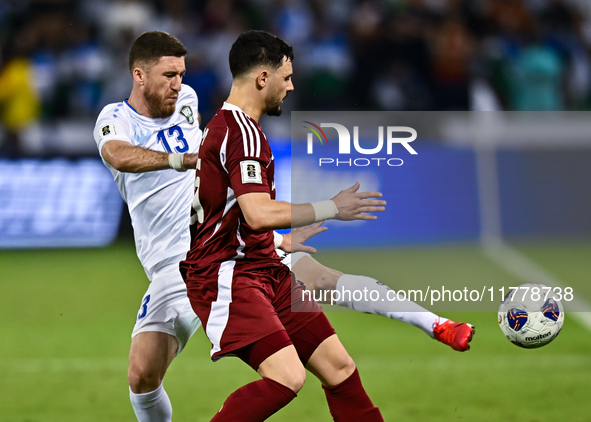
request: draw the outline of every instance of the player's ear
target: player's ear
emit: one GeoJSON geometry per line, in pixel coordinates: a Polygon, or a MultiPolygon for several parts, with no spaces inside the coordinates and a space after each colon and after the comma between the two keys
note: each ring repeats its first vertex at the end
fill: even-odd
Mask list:
{"type": "Polygon", "coordinates": [[[269,72],[266,70],[261,70],[257,75],[256,82],[257,84],[257,88],[261,89],[264,88],[267,84],[269,76],[269,72]]]}
{"type": "Polygon", "coordinates": [[[145,82],[145,75],[144,71],[141,68],[137,67],[133,69],[132,74],[133,80],[140,85],[143,85],[145,82]]]}

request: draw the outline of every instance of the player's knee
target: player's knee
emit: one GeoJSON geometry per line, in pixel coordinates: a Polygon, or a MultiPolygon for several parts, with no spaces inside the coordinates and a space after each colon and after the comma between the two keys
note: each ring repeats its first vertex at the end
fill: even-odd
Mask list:
{"type": "Polygon", "coordinates": [[[356,366],[353,360],[349,355],[345,353],[344,355],[340,356],[333,362],[335,373],[340,381],[341,382],[347,379],[355,370],[356,366]]]}
{"type": "Polygon", "coordinates": [[[306,372],[303,366],[301,368],[290,372],[289,377],[287,377],[287,382],[290,384],[286,386],[296,393],[300,391],[304,384],[306,379],[306,372]]]}
{"type": "Polygon", "coordinates": [[[162,382],[162,377],[158,370],[148,368],[133,364],[129,366],[128,375],[128,380],[131,391],[137,394],[145,393],[156,390],[162,382]]]}
{"type": "Polygon", "coordinates": [[[298,393],[304,385],[306,378],[306,372],[303,366],[301,368],[293,369],[289,371],[283,373],[277,377],[272,377],[278,382],[286,387],[290,389],[295,393],[298,393]]]}

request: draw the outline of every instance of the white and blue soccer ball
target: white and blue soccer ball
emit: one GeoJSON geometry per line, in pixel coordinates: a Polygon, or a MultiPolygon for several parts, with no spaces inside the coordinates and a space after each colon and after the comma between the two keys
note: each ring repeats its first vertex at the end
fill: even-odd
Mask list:
{"type": "Polygon", "coordinates": [[[500,304],[498,312],[498,323],[503,333],[513,344],[525,348],[538,348],[550,343],[560,333],[564,320],[564,310],[559,296],[554,290],[541,284],[527,283],[510,290],[500,304]]]}

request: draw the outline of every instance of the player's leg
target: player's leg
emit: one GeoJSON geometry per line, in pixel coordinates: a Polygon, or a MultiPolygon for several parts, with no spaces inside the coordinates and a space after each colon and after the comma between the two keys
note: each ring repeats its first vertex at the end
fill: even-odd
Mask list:
{"type": "Polygon", "coordinates": [[[153,332],[141,332],[133,337],[129,357],[128,379],[130,388],[130,399],[138,421],[143,422],[170,421],[172,416],[172,405],[164,388],[162,382],[167,369],[177,353],[178,347],[178,340],[170,334],[155,331],[153,332]]]}
{"type": "Polygon", "coordinates": [[[172,407],[162,382],[167,369],[174,358],[184,347],[189,339],[201,324],[193,311],[186,294],[186,288],[178,270],[178,265],[174,264],[164,268],[152,276],[153,280],[142,300],[133,332],[129,358],[128,378],[130,389],[130,400],[136,416],[140,422],[163,422],[170,421],[172,416],[172,407]]]}
{"type": "MultiPolygon", "coordinates": [[[[339,341],[332,326],[317,304],[304,297],[304,286],[296,282],[294,275],[291,282],[289,297],[278,295],[277,300],[277,314],[285,327],[302,363],[322,381],[324,387],[330,411],[336,421],[345,422],[353,421],[376,422],[383,421],[380,412],[372,403],[362,386],[353,361],[339,341]]],[[[285,288],[288,284],[284,283],[281,287],[285,288]]]]}
{"type": "Polygon", "coordinates": [[[259,366],[257,371],[261,377],[271,379],[285,386],[297,394],[304,384],[306,377],[305,370],[293,345],[289,345],[265,359],[259,366]]]}
{"type": "MultiPolygon", "coordinates": [[[[380,292],[380,297],[386,298],[390,288],[377,280],[370,277],[347,274],[327,267],[321,264],[309,255],[304,255],[293,264],[292,270],[298,280],[303,282],[308,290],[319,292],[316,297],[321,297],[320,292],[334,290],[341,292],[344,290],[353,292],[354,291],[375,290],[380,292]]],[[[348,307],[356,311],[380,315],[408,323],[421,329],[433,338],[433,325],[447,320],[442,318],[409,300],[403,302],[377,301],[353,301],[351,295],[339,295],[343,297],[335,296],[337,305],[348,307]]]]}
{"type": "Polygon", "coordinates": [[[323,386],[329,408],[334,420],[341,422],[366,421],[384,421],[378,408],[374,406],[363,387],[357,370],[353,361],[340,342],[324,313],[319,315],[304,327],[289,335],[299,355],[306,368],[319,378],[323,386]]]}
{"type": "Polygon", "coordinates": [[[364,389],[357,369],[352,359],[348,354],[336,335],[333,335],[321,343],[309,360],[305,367],[321,380],[331,414],[335,420],[341,422],[368,421],[384,421],[378,408],[374,405],[364,389]]]}
{"type": "Polygon", "coordinates": [[[259,422],[265,420],[292,401],[305,382],[305,370],[293,345],[289,344],[283,348],[283,344],[291,343],[285,331],[280,331],[235,352],[238,356],[261,375],[262,379],[245,385],[232,393],[226,400],[220,410],[212,420],[212,422],[233,422],[239,420],[243,422],[259,422]],[[268,356],[266,355],[279,347],[281,348],[268,356]]]}
{"type": "MultiPolygon", "coordinates": [[[[421,329],[430,336],[459,351],[467,350],[474,331],[470,324],[454,323],[429,311],[411,300],[399,301],[390,301],[352,300],[353,295],[335,294],[336,304],[361,312],[376,314],[407,323],[421,329]]],[[[364,276],[347,274],[327,267],[321,264],[308,254],[294,252],[291,256],[291,266],[296,278],[304,283],[307,289],[315,293],[316,298],[332,297],[330,294],[323,294],[327,291],[348,292],[361,291],[378,291],[381,298],[387,298],[391,288],[373,278],[364,276]]]]}

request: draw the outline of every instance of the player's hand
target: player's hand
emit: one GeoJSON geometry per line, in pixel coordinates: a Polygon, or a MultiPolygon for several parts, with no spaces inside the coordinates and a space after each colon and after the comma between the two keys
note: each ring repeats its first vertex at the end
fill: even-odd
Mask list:
{"type": "Polygon", "coordinates": [[[332,199],[337,207],[339,212],[336,214],[335,219],[344,221],[359,220],[376,220],[377,216],[366,214],[369,213],[381,212],[385,210],[386,201],[382,200],[370,199],[371,198],[379,198],[383,195],[378,192],[357,192],[360,186],[359,181],[352,187],[342,191],[334,197],[332,199]]]}
{"type": "Polygon", "coordinates": [[[296,252],[300,251],[313,254],[318,251],[314,248],[304,244],[305,241],[322,232],[327,230],[327,228],[322,226],[323,222],[319,222],[311,225],[292,229],[290,233],[283,235],[283,240],[279,248],[287,252],[296,252]]]}
{"type": "Polygon", "coordinates": [[[183,164],[185,168],[190,169],[195,169],[197,164],[198,157],[198,153],[185,153],[183,159],[183,164]]]}

